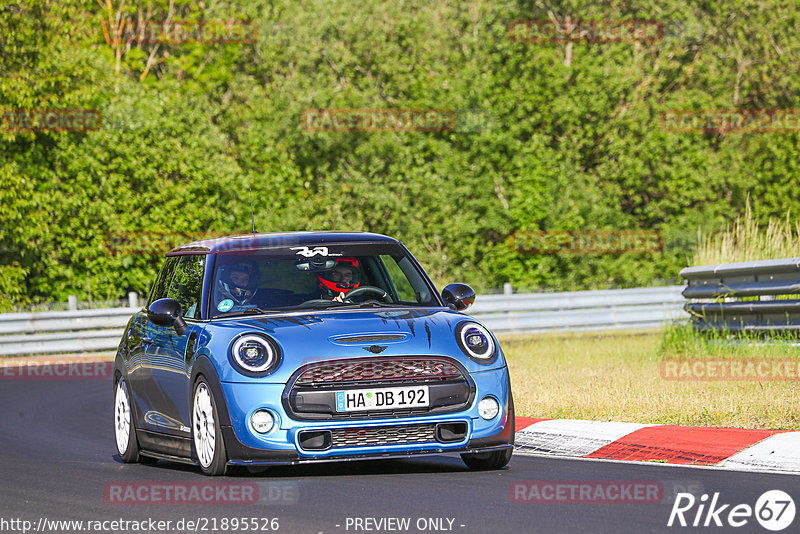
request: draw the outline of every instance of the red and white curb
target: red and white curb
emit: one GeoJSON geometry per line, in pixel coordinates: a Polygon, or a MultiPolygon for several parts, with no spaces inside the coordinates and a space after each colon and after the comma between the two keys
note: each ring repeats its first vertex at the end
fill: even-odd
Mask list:
{"type": "Polygon", "coordinates": [[[515,454],[528,455],[547,455],[635,462],[640,461],[758,471],[776,471],[800,474],[800,432],[776,430],[755,430],[734,428],[696,427],[559,419],[543,419],[516,417],[515,454]]]}

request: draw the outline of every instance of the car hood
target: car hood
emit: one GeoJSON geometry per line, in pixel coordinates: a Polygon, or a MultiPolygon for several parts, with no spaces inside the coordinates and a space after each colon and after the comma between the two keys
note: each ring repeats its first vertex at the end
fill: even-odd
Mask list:
{"type": "MultiPolygon", "coordinates": [[[[491,365],[478,364],[465,356],[456,342],[455,329],[458,324],[472,319],[464,314],[441,308],[411,309],[330,310],[300,314],[269,315],[214,321],[207,326],[206,333],[210,334],[209,341],[215,352],[227,360],[227,348],[231,340],[240,333],[255,332],[270,335],[281,348],[283,360],[279,368],[268,377],[270,382],[286,381],[297,368],[305,364],[332,359],[414,355],[438,355],[455,357],[471,372],[485,371],[506,365],[501,354],[491,365]]],[[[252,381],[227,365],[220,373],[220,379],[227,381],[252,381]]]]}

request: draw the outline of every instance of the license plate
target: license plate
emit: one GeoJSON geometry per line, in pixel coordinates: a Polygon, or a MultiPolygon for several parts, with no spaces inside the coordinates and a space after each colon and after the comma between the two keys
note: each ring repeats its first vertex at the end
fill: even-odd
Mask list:
{"type": "Polygon", "coordinates": [[[337,412],[363,411],[374,410],[425,407],[429,406],[428,386],[415,386],[411,387],[402,387],[336,391],[336,406],[337,412]]]}

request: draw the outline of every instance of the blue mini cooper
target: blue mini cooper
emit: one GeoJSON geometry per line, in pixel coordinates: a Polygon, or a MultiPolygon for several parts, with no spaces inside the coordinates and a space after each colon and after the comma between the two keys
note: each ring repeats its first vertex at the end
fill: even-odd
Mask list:
{"type": "Polygon", "coordinates": [[[514,408],[507,365],[496,338],[482,325],[462,313],[474,302],[475,294],[466,284],[450,284],[439,294],[417,261],[400,241],[375,233],[314,233],[252,234],[193,242],[170,251],[152,289],[146,307],[132,317],[121,340],[115,360],[114,385],[114,427],[118,453],[123,462],[170,460],[196,464],[208,475],[221,475],[233,466],[253,466],[450,453],[458,453],[472,469],[495,469],[505,466],[511,458],[514,435],[514,408]]]}

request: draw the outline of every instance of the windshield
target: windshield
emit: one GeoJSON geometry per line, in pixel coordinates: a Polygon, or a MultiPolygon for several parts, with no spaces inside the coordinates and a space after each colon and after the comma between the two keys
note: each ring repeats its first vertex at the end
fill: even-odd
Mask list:
{"type": "Polygon", "coordinates": [[[281,248],[219,253],[215,263],[210,306],[212,318],[217,317],[276,311],[357,307],[406,306],[440,306],[433,289],[403,248],[395,245],[368,245],[360,244],[281,248]]]}

